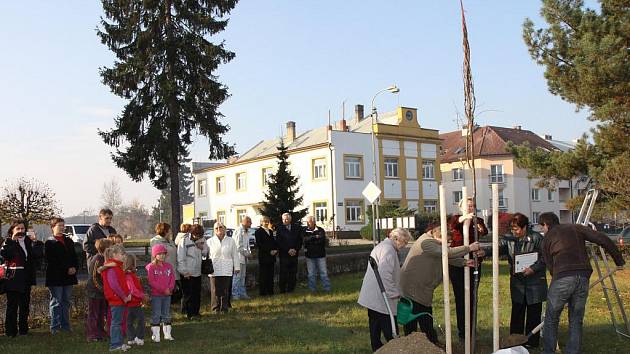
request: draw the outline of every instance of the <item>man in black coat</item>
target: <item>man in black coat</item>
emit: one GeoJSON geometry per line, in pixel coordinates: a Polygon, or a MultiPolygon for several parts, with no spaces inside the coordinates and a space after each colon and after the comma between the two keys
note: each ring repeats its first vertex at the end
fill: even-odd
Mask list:
{"type": "Polygon", "coordinates": [[[295,288],[296,284],[299,251],[302,247],[302,227],[297,224],[293,224],[291,215],[288,213],[283,213],[282,218],[283,223],[278,230],[278,242],[280,263],[279,280],[280,293],[293,292],[295,288]]]}
{"type": "Polygon", "coordinates": [[[112,221],[113,217],[113,212],[109,209],[101,209],[99,213],[99,218],[98,223],[94,223],[87,232],[86,237],[83,243],[83,249],[86,253],[86,258],[88,259],[97,254],[97,251],[95,245],[96,240],[108,237],[110,235],[117,233],[116,229],[111,226],[112,221]]]}

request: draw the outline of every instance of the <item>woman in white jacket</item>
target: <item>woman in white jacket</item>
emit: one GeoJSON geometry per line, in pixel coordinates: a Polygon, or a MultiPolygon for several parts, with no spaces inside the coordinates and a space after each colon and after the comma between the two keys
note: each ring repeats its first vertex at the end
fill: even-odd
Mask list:
{"type": "Polygon", "coordinates": [[[217,313],[222,312],[228,312],[230,291],[232,283],[232,275],[240,273],[240,266],[238,249],[234,240],[230,237],[226,237],[226,227],[220,222],[216,222],[214,226],[214,236],[207,240],[207,244],[209,252],[209,256],[212,261],[214,269],[214,273],[210,275],[211,291],[211,305],[213,312],[217,313]]]}
{"type": "MultiPolygon", "coordinates": [[[[377,245],[372,251],[370,256],[375,259],[378,265],[378,270],[383,283],[388,300],[394,316],[396,315],[397,304],[398,300],[401,296],[400,283],[400,265],[398,252],[406,246],[411,238],[411,236],[407,230],[400,228],[396,228],[389,233],[389,237],[377,245]]],[[[377,282],[374,272],[368,263],[362,285],[358,301],[359,304],[368,309],[368,315],[372,350],[375,351],[382,347],[381,334],[385,335],[387,342],[393,338],[392,327],[386,305],[377,282]]]]}
{"type": "Polygon", "coordinates": [[[208,253],[203,237],[204,231],[202,225],[196,224],[189,228],[190,233],[187,233],[179,240],[177,248],[177,271],[181,277],[182,296],[181,303],[182,314],[186,314],[188,319],[200,316],[201,274],[202,252],[208,253]]]}

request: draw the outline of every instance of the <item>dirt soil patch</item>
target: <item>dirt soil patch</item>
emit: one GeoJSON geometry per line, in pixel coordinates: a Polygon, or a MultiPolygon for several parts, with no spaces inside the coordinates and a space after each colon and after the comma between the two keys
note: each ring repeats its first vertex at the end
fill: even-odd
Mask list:
{"type": "Polygon", "coordinates": [[[414,332],[407,336],[396,338],[389,342],[379,349],[376,353],[381,354],[402,354],[400,353],[409,354],[443,354],[444,350],[429,341],[425,334],[420,332],[414,332]]]}

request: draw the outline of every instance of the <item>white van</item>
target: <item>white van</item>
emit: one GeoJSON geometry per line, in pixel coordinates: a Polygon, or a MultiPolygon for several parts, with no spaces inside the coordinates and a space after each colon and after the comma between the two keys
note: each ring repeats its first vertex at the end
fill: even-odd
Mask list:
{"type": "Polygon", "coordinates": [[[85,239],[87,232],[91,226],[90,224],[66,224],[64,233],[69,237],[76,243],[82,244],[85,239]]]}

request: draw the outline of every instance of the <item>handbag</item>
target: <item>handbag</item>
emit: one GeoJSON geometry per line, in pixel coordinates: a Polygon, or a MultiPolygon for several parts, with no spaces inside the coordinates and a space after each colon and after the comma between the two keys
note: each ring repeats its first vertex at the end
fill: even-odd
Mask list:
{"type": "Polygon", "coordinates": [[[207,257],[206,258],[202,258],[201,269],[201,273],[205,275],[209,275],[214,273],[213,263],[212,262],[211,258],[207,257]]]}

